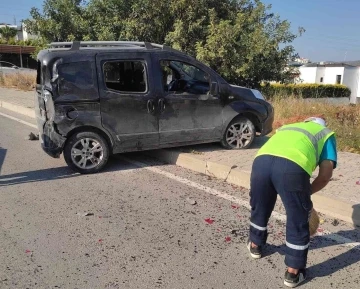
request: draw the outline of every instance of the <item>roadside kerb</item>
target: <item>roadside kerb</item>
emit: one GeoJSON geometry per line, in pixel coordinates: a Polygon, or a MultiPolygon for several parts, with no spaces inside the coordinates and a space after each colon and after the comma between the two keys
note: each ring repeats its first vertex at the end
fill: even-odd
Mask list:
{"type": "MultiPolygon", "coordinates": [[[[250,171],[241,170],[236,167],[198,159],[193,154],[181,152],[175,149],[165,149],[147,152],[145,153],[160,160],[165,163],[177,165],[181,167],[219,179],[231,184],[248,189],[250,188],[250,171]]],[[[320,212],[358,226],[360,226],[360,213],[354,216],[353,213],[354,210],[351,204],[325,196],[320,193],[312,195],[312,199],[315,209],[320,212]]],[[[0,101],[0,107],[35,119],[35,114],[34,110],[10,103],[2,101],[0,101]]]]}
{"type": "MultiPolygon", "coordinates": [[[[163,162],[176,165],[204,174],[208,176],[217,178],[234,185],[248,189],[250,189],[250,171],[241,170],[235,167],[237,166],[232,167],[222,164],[201,160],[189,153],[185,153],[178,151],[175,149],[165,149],[147,152],[145,153],[148,155],[154,157],[163,162]]],[[[354,215],[353,205],[348,203],[325,196],[320,193],[317,193],[312,196],[312,201],[315,209],[319,212],[344,221],[354,225],[360,226],[360,213],[354,215]]]]}

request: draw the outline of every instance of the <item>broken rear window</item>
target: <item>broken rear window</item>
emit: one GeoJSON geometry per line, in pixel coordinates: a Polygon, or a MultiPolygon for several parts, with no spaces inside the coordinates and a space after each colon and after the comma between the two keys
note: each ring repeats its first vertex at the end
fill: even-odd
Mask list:
{"type": "Polygon", "coordinates": [[[97,98],[97,95],[94,83],[93,74],[93,67],[91,62],[87,61],[83,61],[81,62],[65,63],[58,66],[58,74],[59,76],[57,80],[58,84],[58,90],[59,96],[63,98],[65,95],[65,98],[69,97],[73,100],[86,99],[92,99],[97,98]]]}
{"type": "Polygon", "coordinates": [[[103,67],[106,86],[108,89],[115,90],[121,92],[146,93],[147,87],[146,70],[145,63],[141,61],[112,61],[110,62],[106,62],[103,67]]]}

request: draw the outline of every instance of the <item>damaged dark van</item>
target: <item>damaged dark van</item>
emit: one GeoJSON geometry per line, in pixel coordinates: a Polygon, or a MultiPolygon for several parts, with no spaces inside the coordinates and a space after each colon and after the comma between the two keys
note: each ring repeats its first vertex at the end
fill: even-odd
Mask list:
{"type": "Polygon", "coordinates": [[[204,143],[219,142],[227,149],[245,149],[250,147],[255,137],[271,133],[274,116],[273,107],[267,102],[259,91],[228,84],[223,78],[210,68],[190,56],[168,47],[152,43],[119,41],[115,42],[75,42],[55,42],[38,54],[36,106],[35,107],[42,149],[51,156],[57,159],[63,152],[66,163],[74,170],[81,173],[95,173],[104,168],[110,156],[114,154],[204,143]]]}

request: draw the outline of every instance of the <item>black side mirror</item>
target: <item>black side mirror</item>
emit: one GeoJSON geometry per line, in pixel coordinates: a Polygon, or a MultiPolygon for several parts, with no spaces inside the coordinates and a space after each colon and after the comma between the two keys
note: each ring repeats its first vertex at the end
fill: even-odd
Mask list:
{"type": "Polygon", "coordinates": [[[216,82],[211,82],[210,90],[210,94],[214,96],[217,96],[218,94],[218,83],[216,82]]]}

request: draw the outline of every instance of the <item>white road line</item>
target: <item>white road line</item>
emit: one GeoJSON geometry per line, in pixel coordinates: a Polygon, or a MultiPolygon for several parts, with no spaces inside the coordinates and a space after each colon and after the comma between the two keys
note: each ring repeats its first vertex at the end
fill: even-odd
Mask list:
{"type": "MultiPolygon", "coordinates": [[[[119,156],[119,158],[129,163],[152,172],[166,177],[186,185],[193,188],[203,191],[214,196],[220,197],[233,203],[235,203],[250,210],[251,208],[249,202],[244,200],[220,191],[205,186],[187,179],[175,175],[171,173],[167,172],[155,167],[150,167],[142,162],[135,161],[123,156],[119,156]]],[[[360,250],[360,242],[355,242],[352,240],[331,232],[324,230],[322,232],[318,232],[317,235],[336,242],[337,243],[345,246],[351,249],[355,249],[360,250]]],[[[270,217],[285,223],[286,220],[286,215],[274,211],[270,217]]]]}
{"type": "Polygon", "coordinates": [[[39,128],[35,125],[31,123],[27,122],[15,117],[5,114],[0,112],[1,117],[2,116],[18,122],[31,127],[37,129],[39,128]]]}
{"type": "MultiPolygon", "coordinates": [[[[123,156],[118,157],[122,159],[127,162],[150,171],[154,173],[162,175],[168,178],[184,184],[188,186],[196,189],[201,190],[207,193],[215,196],[220,197],[231,202],[236,203],[250,210],[250,206],[248,202],[239,198],[230,195],[208,187],[202,185],[184,178],[180,177],[168,172],[159,169],[154,167],[149,167],[145,164],[140,162],[129,159],[123,156]]],[[[360,250],[360,243],[333,233],[325,230],[316,234],[322,236],[339,244],[342,244],[347,247],[354,249],[360,250]]],[[[37,128],[37,126],[17,118],[11,116],[6,114],[0,113],[0,115],[16,121],[28,126],[35,128],[37,128]]],[[[272,214],[271,218],[284,222],[286,221],[286,216],[274,211],[272,214]]]]}

